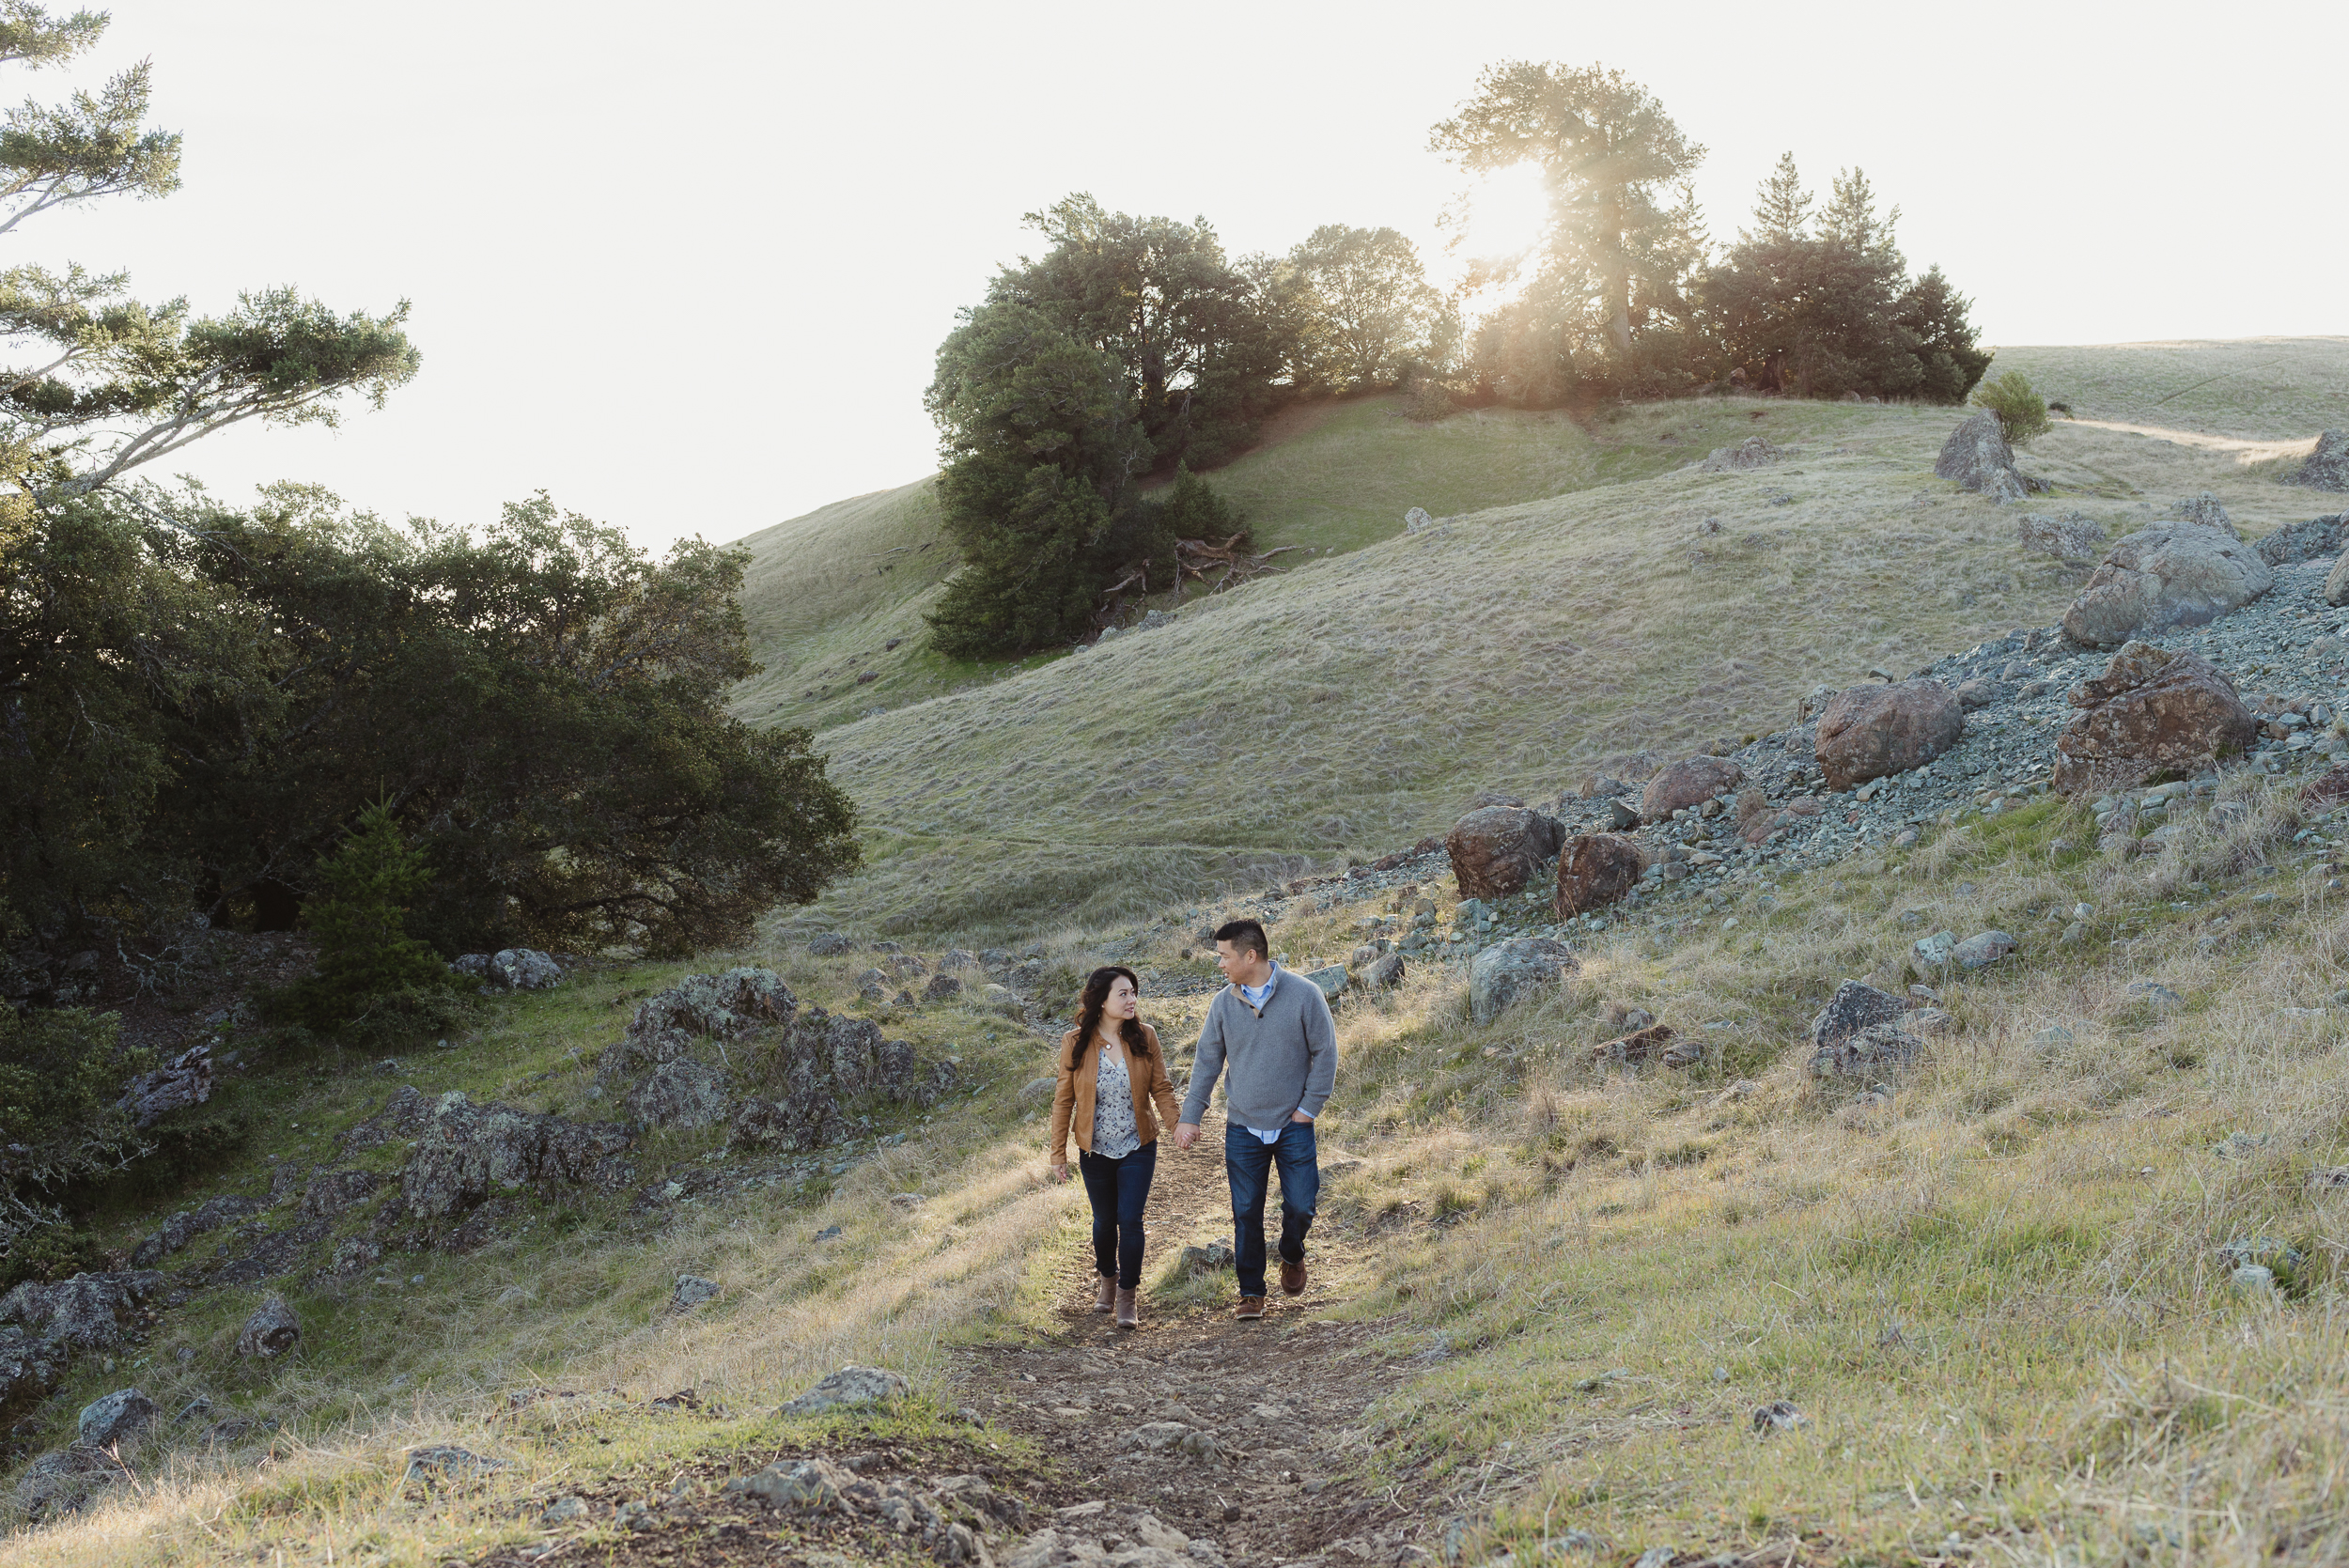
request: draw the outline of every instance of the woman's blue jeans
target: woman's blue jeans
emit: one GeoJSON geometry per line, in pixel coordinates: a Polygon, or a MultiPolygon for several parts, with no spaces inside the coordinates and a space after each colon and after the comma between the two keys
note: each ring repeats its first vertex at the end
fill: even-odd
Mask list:
{"type": "Polygon", "coordinates": [[[1114,1276],[1122,1289],[1138,1289],[1144,1247],[1143,1214],[1155,1172],[1157,1146],[1155,1140],[1120,1159],[1104,1158],[1080,1149],[1080,1169],[1094,1216],[1093,1234],[1097,1275],[1114,1276]]]}

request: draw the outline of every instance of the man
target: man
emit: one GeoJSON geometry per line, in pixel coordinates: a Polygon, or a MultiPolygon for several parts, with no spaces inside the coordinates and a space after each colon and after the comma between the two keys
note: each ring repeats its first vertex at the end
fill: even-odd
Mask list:
{"type": "Polygon", "coordinates": [[[1319,987],[1271,960],[1266,932],[1256,920],[1228,922],[1215,932],[1219,966],[1230,984],[1211,1001],[1194,1058],[1191,1081],[1174,1135],[1178,1149],[1191,1148],[1217,1079],[1227,1067],[1225,1157],[1235,1220],[1236,1270],[1241,1297],[1237,1317],[1249,1322],[1264,1317],[1267,1293],[1264,1214],[1269,1171],[1277,1165],[1283,1199],[1281,1288],[1293,1296],[1306,1289],[1304,1241],[1315,1211],[1319,1187],[1314,1123],[1332,1092],[1336,1062],[1335,1023],[1319,987]]]}

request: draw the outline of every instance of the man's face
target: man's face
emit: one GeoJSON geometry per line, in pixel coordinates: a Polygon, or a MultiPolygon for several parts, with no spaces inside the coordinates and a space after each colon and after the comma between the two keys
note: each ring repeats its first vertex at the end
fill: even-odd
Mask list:
{"type": "Polygon", "coordinates": [[[1228,940],[1218,940],[1216,944],[1218,967],[1228,981],[1246,986],[1261,985],[1270,966],[1264,957],[1228,940]]]}

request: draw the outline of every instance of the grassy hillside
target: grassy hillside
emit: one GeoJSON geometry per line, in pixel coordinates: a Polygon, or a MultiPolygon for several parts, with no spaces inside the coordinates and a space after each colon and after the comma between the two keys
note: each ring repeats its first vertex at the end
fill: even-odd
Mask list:
{"type": "Polygon", "coordinates": [[[2021,369],[2046,397],[2068,402],[2076,417],[2170,427],[2212,435],[2299,441],[2349,421],[2349,339],[2331,337],[2159,342],[2071,347],[2017,346],[1999,348],[1992,375],[2021,369]]]}
{"type": "MultiPolygon", "coordinates": [[[[828,901],[830,916],[894,930],[1017,929],[1064,917],[1082,922],[1212,887],[1244,865],[1376,855],[1448,826],[1480,788],[1538,797],[1574,788],[1601,758],[1777,728],[1812,685],[1858,682],[1874,664],[1904,674],[1925,657],[2059,615],[2079,577],[2015,543],[2015,514],[1933,478],[1930,466],[1955,417],[1952,411],[1754,402],[1719,411],[1796,444],[1786,460],[1748,473],[1669,472],[1461,517],[1418,535],[1393,536],[1185,609],[1175,623],[1022,675],[831,730],[826,746],[872,830],[871,868],[828,901]]],[[[2047,505],[2078,507],[2118,533],[2181,496],[2214,490],[2252,534],[2312,514],[2310,499],[2214,453],[2138,434],[2062,425],[2031,449],[2026,465],[2063,488],[2047,505]]],[[[1686,410],[1667,405],[1629,410],[1607,430],[1626,449],[1655,442],[1686,410]]]]}

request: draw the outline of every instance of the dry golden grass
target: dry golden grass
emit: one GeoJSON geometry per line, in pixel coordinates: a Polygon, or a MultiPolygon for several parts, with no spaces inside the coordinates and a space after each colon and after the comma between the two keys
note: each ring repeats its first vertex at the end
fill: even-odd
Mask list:
{"type": "Polygon", "coordinates": [[[2349,411],[2349,337],[2172,341],[2086,346],[2008,346],[1998,349],[1994,373],[2021,370],[2046,398],[2068,402],[2077,417],[2175,427],[2211,435],[2302,441],[2327,427],[2341,428],[2349,411]]]}

